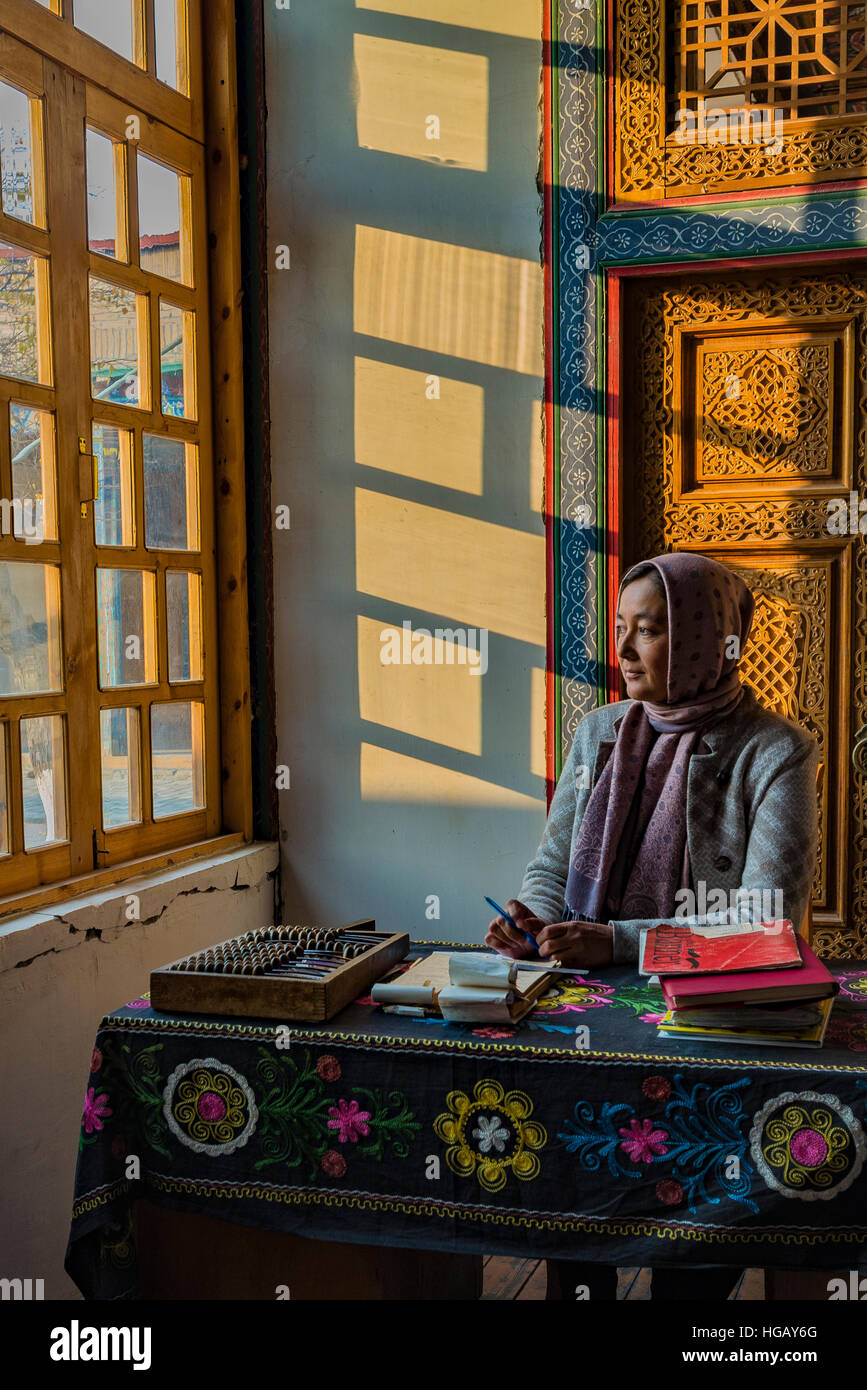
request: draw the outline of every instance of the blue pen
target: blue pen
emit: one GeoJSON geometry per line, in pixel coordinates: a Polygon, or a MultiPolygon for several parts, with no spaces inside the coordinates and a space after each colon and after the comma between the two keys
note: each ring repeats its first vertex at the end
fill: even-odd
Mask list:
{"type": "Polygon", "coordinates": [[[498,915],[502,917],[512,926],[524,936],[527,941],[533,948],[534,952],[538,955],[538,946],[535,937],[531,934],[523,929],[511,916],[490,897],[485,896],[485,901],[498,915]]]}

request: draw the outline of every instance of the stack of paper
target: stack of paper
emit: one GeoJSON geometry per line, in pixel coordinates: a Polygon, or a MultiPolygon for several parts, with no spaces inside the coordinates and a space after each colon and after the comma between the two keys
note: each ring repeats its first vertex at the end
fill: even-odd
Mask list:
{"type": "Polygon", "coordinates": [[[436,1015],[453,1022],[518,1022],[550,987],[551,973],[542,966],[524,964],[493,953],[464,953],[435,953],[417,962],[395,980],[376,984],[371,991],[371,998],[386,1011],[415,1016],[436,1015]]]}

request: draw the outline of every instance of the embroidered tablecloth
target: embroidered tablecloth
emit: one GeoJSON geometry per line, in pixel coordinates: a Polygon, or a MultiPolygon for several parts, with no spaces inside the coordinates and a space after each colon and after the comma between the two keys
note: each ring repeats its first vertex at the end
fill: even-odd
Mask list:
{"type": "Polygon", "coordinates": [[[144,996],[108,1015],[99,1026],[86,1090],[66,1268],[87,1298],[135,1297],[138,1285],[130,1206],[136,1196],[239,1223],[319,1238],[455,1251],[588,1259],[639,1267],[680,1263],[854,1269],[867,1260],[867,966],[837,969],[842,988],[820,1051],[673,1042],[657,1036],[662,994],[626,966],[588,977],[563,977],[521,1025],[478,1027],[387,1016],[364,996],[325,1025],[156,1013],[144,996]]]}

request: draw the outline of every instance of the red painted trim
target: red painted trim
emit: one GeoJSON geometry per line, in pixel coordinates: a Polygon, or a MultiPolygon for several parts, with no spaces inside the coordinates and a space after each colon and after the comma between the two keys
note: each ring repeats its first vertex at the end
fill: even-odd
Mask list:
{"type": "Polygon", "coordinates": [[[684,275],[711,271],[737,269],[761,269],[772,266],[794,265],[835,264],[842,260],[867,260],[867,246],[840,250],[820,250],[801,253],[791,252],[768,256],[761,254],[748,258],[663,262],[625,266],[605,266],[606,275],[612,277],[631,277],[635,278],[668,274],[684,275]]]}
{"type": "Polygon", "coordinates": [[[605,678],[608,702],[617,700],[619,696],[614,646],[614,627],[621,572],[621,469],[622,447],[621,412],[622,396],[621,345],[623,340],[622,329],[622,302],[620,276],[607,277],[604,288],[603,320],[607,328],[607,361],[606,400],[607,422],[606,497],[606,526],[608,537],[607,632],[608,651],[605,678]]]}
{"type": "Polygon", "coordinates": [[[546,572],[546,666],[545,689],[546,731],[546,796],[549,807],[556,785],[556,705],[558,698],[555,637],[557,616],[554,610],[559,590],[559,577],[556,572],[555,472],[557,453],[555,434],[556,416],[554,407],[557,377],[555,356],[556,340],[555,330],[554,273],[556,246],[553,200],[554,155],[553,124],[554,118],[552,65],[556,60],[552,39],[551,4],[543,5],[543,242],[545,383],[544,406],[545,430],[545,466],[544,499],[546,572]]]}
{"type": "Polygon", "coordinates": [[[688,204],[699,210],[703,205],[727,202],[747,203],[766,200],[770,197],[779,198],[791,198],[814,195],[820,193],[838,192],[867,188],[867,179],[852,179],[820,184],[777,185],[746,190],[731,190],[715,194],[694,194],[661,199],[636,201],[631,200],[609,203],[607,212],[622,212],[634,210],[662,209],[688,204]]]}

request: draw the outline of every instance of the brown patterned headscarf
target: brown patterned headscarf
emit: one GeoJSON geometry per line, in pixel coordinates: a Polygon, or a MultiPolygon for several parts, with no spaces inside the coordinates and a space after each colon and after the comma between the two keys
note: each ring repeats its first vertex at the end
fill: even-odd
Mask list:
{"type": "MultiPolygon", "coordinates": [[[[671,917],[677,889],[690,886],[690,872],[686,832],[686,804],[689,761],[700,742],[702,730],[731,714],[743,698],[737,663],[749,634],[754,608],[754,597],[741,579],[719,563],[701,555],[681,552],[656,556],[650,562],[661,575],[667,600],[669,645],[666,703],[633,701],[620,723],[615,746],[586,805],[568,877],[565,898],[570,916],[590,920],[671,917]]],[[[636,565],[622,579],[617,602],[634,572],[636,565]]]]}

